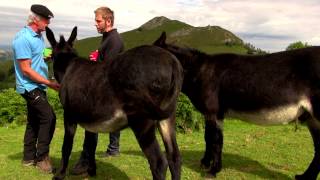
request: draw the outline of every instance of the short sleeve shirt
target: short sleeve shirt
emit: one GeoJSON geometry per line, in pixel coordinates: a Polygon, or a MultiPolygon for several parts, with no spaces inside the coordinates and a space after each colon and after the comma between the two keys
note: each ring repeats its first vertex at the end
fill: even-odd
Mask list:
{"type": "Polygon", "coordinates": [[[31,68],[46,79],[48,78],[48,67],[44,60],[43,55],[43,51],[45,47],[45,43],[42,35],[35,32],[28,26],[25,26],[21,31],[17,33],[13,41],[12,45],[14,57],[14,62],[16,78],[16,91],[21,94],[25,93],[25,90],[29,92],[36,88],[39,88],[45,91],[46,87],[44,84],[39,84],[28,78],[28,77],[24,76],[19,66],[18,61],[24,59],[31,59],[31,68]]]}

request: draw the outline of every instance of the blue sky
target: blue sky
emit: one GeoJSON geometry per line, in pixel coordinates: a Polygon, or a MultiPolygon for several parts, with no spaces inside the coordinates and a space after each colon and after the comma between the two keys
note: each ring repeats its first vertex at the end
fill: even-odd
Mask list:
{"type": "Polygon", "coordinates": [[[259,0],[139,0],[120,0],[116,1],[100,0],[81,1],[75,0],[11,0],[0,4],[0,45],[10,45],[15,33],[19,31],[26,23],[26,18],[32,4],[42,4],[47,6],[54,13],[55,17],[51,22],[50,27],[58,34],[68,36],[74,25],[78,26],[78,39],[95,36],[98,36],[94,24],[94,15],[93,11],[100,6],[108,6],[115,11],[115,26],[121,33],[136,28],[156,16],[165,16],[171,19],[182,21],[194,26],[205,26],[209,25],[222,27],[234,33],[246,42],[253,44],[254,46],[270,52],[283,51],[291,42],[300,41],[313,45],[320,45],[320,0],[281,0],[275,1],[259,0]]]}

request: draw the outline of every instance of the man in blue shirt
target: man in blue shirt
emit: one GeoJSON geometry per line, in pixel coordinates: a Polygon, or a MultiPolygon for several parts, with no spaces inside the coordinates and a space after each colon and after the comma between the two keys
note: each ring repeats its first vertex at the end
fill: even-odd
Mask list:
{"type": "Polygon", "coordinates": [[[49,158],[49,146],[53,136],[56,120],[55,114],[52,108],[48,102],[45,90],[47,86],[55,90],[59,90],[59,84],[48,80],[48,69],[47,65],[44,61],[43,52],[45,47],[45,43],[43,38],[41,32],[45,31],[45,27],[50,23],[50,20],[53,16],[52,12],[45,6],[36,4],[31,6],[31,12],[28,18],[28,25],[24,27],[21,31],[17,33],[13,41],[14,62],[16,78],[16,90],[27,101],[27,111],[28,109],[26,129],[24,137],[23,165],[35,165],[42,171],[50,173],[53,169],[49,158]]]}

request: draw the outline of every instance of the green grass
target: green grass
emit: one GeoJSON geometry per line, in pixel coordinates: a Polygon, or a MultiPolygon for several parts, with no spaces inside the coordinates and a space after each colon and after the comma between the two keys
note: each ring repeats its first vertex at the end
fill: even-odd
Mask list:
{"type": "MultiPolygon", "coordinates": [[[[313,147],[310,135],[305,126],[300,126],[298,131],[294,131],[294,126],[290,125],[263,127],[250,124],[235,120],[227,120],[224,127],[223,169],[216,177],[220,179],[293,179],[295,174],[302,173],[308,166],[313,156],[313,147]]],[[[97,163],[97,177],[88,179],[151,179],[151,175],[147,161],[144,157],[131,130],[127,129],[122,131],[120,144],[121,150],[121,156],[114,158],[102,158],[101,155],[105,150],[108,143],[108,134],[100,134],[96,155],[97,163]]],[[[0,127],[0,179],[51,179],[52,175],[43,174],[34,168],[21,166],[23,136],[24,132],[24,126],[19,126],[10,128],[0,127]]],[[[204,149],[203,132],[194,132],[186,134],[178,134],[177,139],[183,160],[182,173],[182,179],[206,179],[210,178],[199,166],[199,161],[203,154],[204,149]]],[[[63,130],[61,120],[59,120],[51,147],[51,155],[54,165],[58,165],[61,157],[61,147],[63,134],[63,130]]],[[[75,163],[79,156],[82,148],[83,128],[78,128],[72,153],[69,168],[75,163]]],[[[66,179],[84,179],[77,176],[68,175],[66,179]]],[[[167,177],[169,178],[170,173],[167,170],[167,177]]]]}

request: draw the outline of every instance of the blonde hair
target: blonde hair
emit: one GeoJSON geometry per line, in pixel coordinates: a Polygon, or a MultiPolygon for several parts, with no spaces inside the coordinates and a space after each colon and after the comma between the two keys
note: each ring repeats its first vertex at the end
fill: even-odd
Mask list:
{"type": "Polygon", "coordinates": [[[96,14],[101,14],[103,19],[107,20],[108,18],[111,22],[112,27],[114,23],[114,13],[110,8],[106,7],[101,7],[97,8],[94,12],[96,14]]]}

